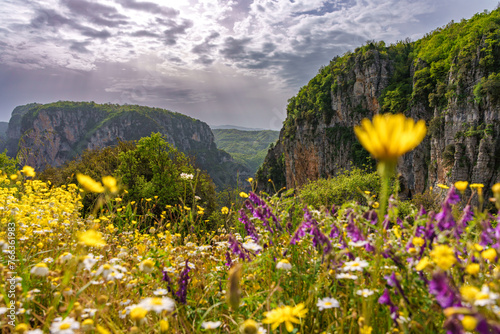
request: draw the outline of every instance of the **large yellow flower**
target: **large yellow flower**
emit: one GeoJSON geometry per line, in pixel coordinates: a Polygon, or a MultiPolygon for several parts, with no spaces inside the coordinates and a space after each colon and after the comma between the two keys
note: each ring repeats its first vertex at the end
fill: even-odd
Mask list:
{"type": "Polygon", "coordinates": [[[112,176],[105,176],[102,178],[102,182],[107,189],[111,192],[114,193],[118,191],[116,179],[112,176]]]}
{"type": "Polygon", "coordinates": [[[106,241],[102,238],[102,234],[95,230],[91,229],[82,233],[78,236],[80,243],[81,243],[87,246],[94,247],[102,247],[106,245],[106,241]]]}
{"type": "Polygon", "coordinates": [[[25,174],[28,177],[35,177],[36,174],[34,168],[27,165],[26,165],[22,168],[21,172],[25,174]]]}
{"type": "Polygon", "coordinates": [[[417,147],[426,135],[426,126],[423,120],[416,122],[412,118],[407,118],[402,114],[378,114],[373,117],[372,123],[367,119],[363,119],[360,126],[354,128],[355,133],[363,147],[369,151],[375,159],[385,161],[396,162],[399,157],[417,147]]]}
{"type": "Polygon", "coordinates": [[[94,180],[89,176],[79,173],[77,175],[77,179],[81,186],[87,191],[95,193],[100,193],[104,192],[104,188],[101,183],[94,180]]]}
{"type": "Polygon", "coordinates": [[[272,324],[273,332],[281,323],[285,323],[286,328],[288,332],[292,332],[294,328],[293,323],[298,324],[301,322],[298,318],[302,318],[306,314],[308,310],[304,308],[304,303],[300,303],[294,307],[286,306],[274,309],[269,312],[265,312],[264,314],[267,318],[262,321],[265,324],[272,324]]]}
{"type": "Polygon", "coordinates": [[[430,253],[432,259],[441,269],[446,270],[450,269],[457,261],[454,252],[453,248],[446,245],[436,245],[430,253]]]}

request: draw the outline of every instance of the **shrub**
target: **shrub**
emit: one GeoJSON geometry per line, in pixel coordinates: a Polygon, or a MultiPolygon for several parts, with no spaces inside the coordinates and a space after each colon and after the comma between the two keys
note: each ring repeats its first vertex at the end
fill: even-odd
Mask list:
{"type": "Polygon", "coordinates": [[[441,209],[438,195],[428,190],[421,194],[415,194],[412,199],[411,202],[413,204],[418,208],[422,207],[428,212],[432,211],[437,212],[441,209]]]}
{"type": "Polygon", "coordinates": [[[4,150],[4,152],[0,154],[0,170],[6,174],[9,175],[16,173],[16,171],[17,159],[11,158],[7,155],[7,150],[4,150]]]}
{"type": "Polygon", "coordinates": [[[215,187],[208,174],[194,169],[186,156],[164,140],[161,134],[157,133],[143,138],[138,141],[135,149],[121,152],[118,157],[119,165],[115,173],[128,193],[124,196],[124,200],[139,202],[141,199],[156,198],[156,205],[153,214],[160,215],[167,205],[173,206],[178,205],[191,208],[195,212],[198,205],[209,211],[204,214],[210,214],[215,208],[215,187]],[[187,175],[184,178],[181,174],[187,175]]]}
{"type": "Polygon", "coordinates": [[[306,204],[318,207],[321,206],[330,206],[334,204],[338,206],[350,201],[354,201],[362,203],[366,203],[364,191],[369,191],[373,194],[378,194],[380,186],[380,179],[376,172],[369,173],[358,168],[344,171],[337,176],[327,179],[322,179],[310,182],[304,186],[298,191],[299,195],[306,204]]]}

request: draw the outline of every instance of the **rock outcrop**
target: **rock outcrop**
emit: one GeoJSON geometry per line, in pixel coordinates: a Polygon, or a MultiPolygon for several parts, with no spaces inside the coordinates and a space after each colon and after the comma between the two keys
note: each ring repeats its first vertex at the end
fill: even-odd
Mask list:
{"type": "Polygon", "coordinates": [[[485,189],[500,181],[500,42],[498,35],[500,12],[496,10],[491,13],[478,14],[468,21],[452,23],[429,34],[421,40],[415,42],[403,41],[388,47],[382,42],[373,42],[341,57],[337,57],[291,99],[287,108],[287,116],[277,144],[270,149],[263,165],[257,173],[257,179],[264,189],[270,177],[278,186],[299,187],[308,181],[333,176],[343,169],[366,166],[374,168],[375,163],[357,141],[352,128],[364,118],[371,118],[378,113],[403,113],[408,117],[425,120],[428,126],[428,135],[419,147],[402,157],[398,165],[403,197],[409,197],[439,183],[450,185],[458,180],[485,184],[485,189]]]}
{"type": "Polygon", "coordinates": [[[222,186],[236,183],[236,175],[238,171],[244,178],[248,172],[244,166],[234,163],[228,153],[217,149],[212,131],[206,123],[181,114],[161,109],[129,105],[99,104],[83,102],[59,102],[45,105],[33,104],[17,107],[13,112],[7,133],[8,153],[12,156],[17,155],[23,163],[29,165],[40,171],[48,166],[60,166],[70,159],[74,158],[84,150],[104,147],[117,144],[118,140],[137,140],[154,132],[159,132],[180,151],[194,158],[196,165],[210,174],[216,185],[222,186]]]}

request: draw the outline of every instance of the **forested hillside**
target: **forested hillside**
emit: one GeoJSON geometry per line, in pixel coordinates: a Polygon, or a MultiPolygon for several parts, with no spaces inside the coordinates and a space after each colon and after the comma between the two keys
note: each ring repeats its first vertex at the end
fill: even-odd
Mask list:
{"type": "Polygon", "coordinates": [[[276,142],[279,136],[279,132],[270,130],[256,131],[246,131],[234,129],[215,129],[211,131],[214,133],[215,141],[217,147],[229,153],[235,161],[244,165],[249,168],[250,172],[253,174],[257,171],[258,167],[262,164],[267,153],[268,147],[276,142]]]}

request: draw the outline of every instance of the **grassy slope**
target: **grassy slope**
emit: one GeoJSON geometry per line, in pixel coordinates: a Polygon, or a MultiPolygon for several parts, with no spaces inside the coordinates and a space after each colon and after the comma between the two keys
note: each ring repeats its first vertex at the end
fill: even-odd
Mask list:
{"type": "Polygon", "coordinates": [[[279,136],[279,132],[270,130],[256,131],[244,131],[233,129],[216,129],[212,131],[214,134],[217,147],[231,154],[235,161],[239,162],[245,165],[250,169],[252,174],[254,174],[266,156],[269,145],[276,142],[279,136]]]}

